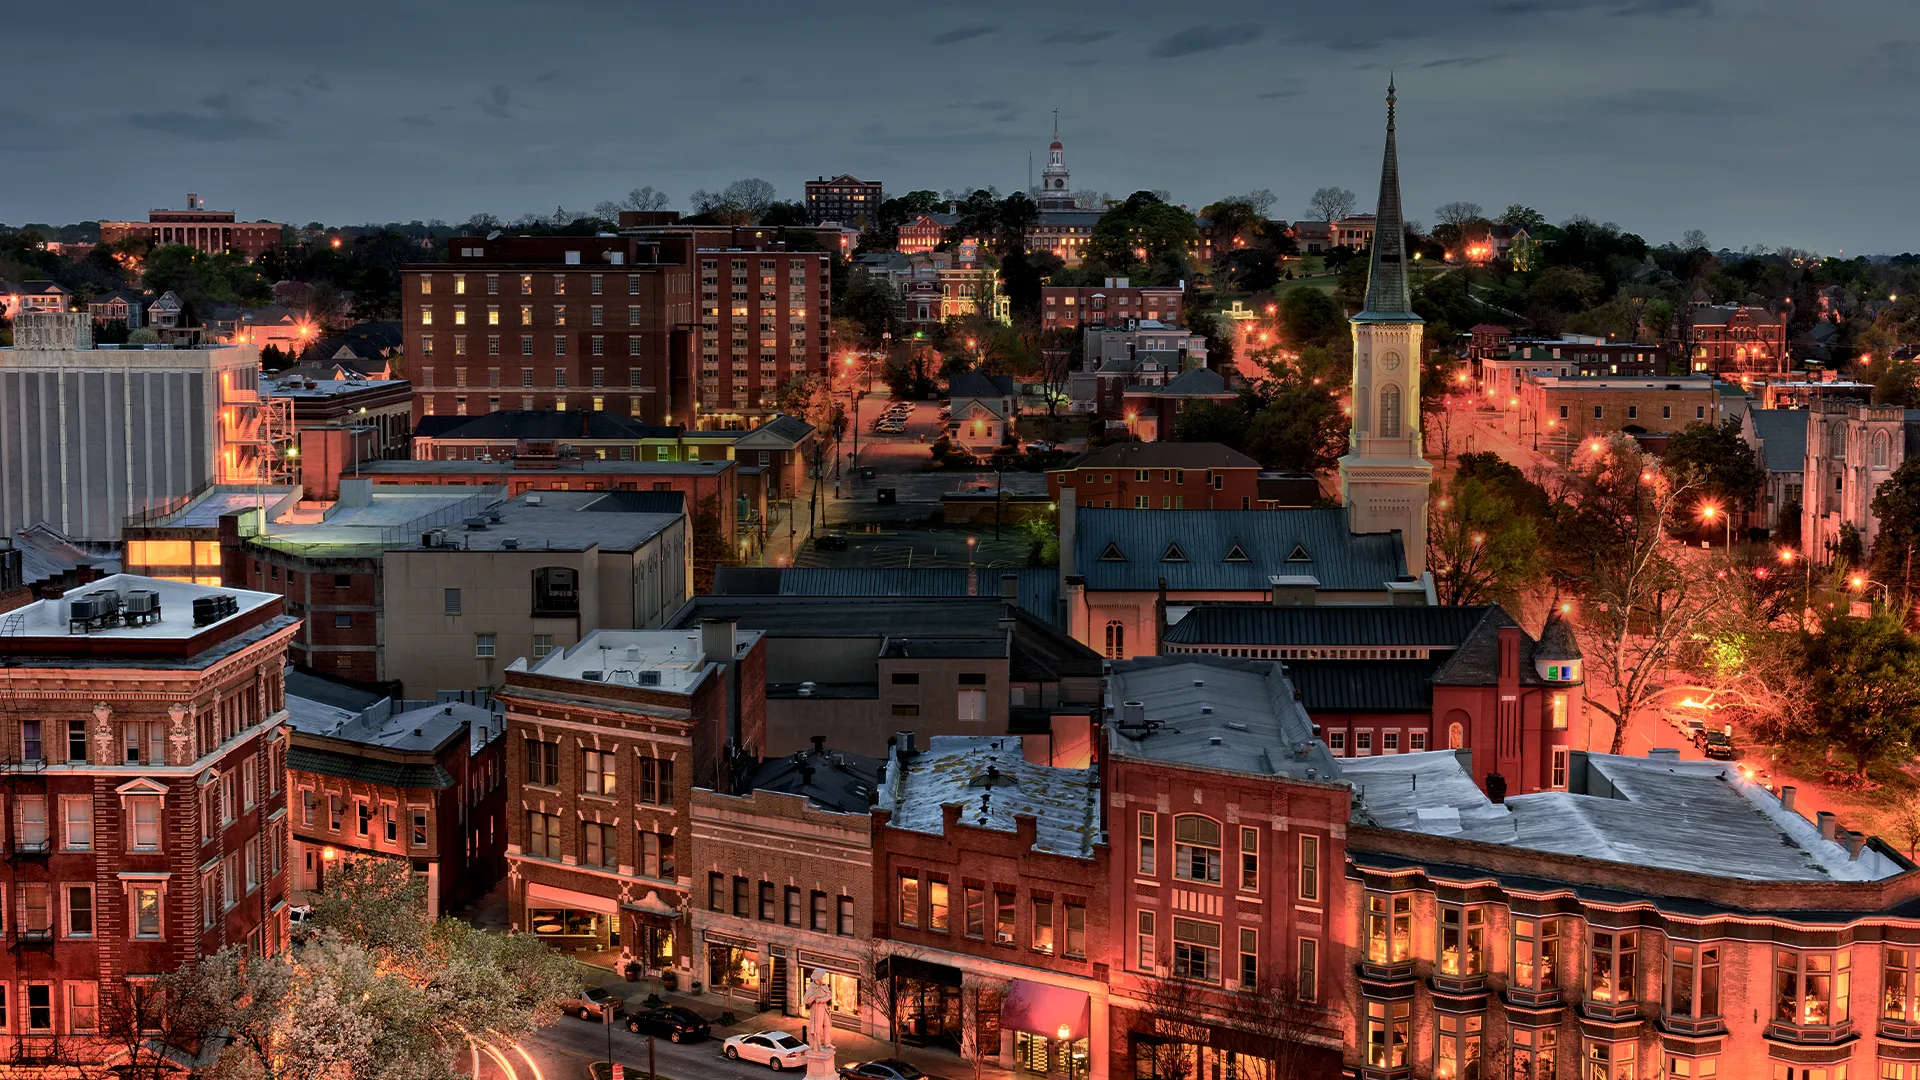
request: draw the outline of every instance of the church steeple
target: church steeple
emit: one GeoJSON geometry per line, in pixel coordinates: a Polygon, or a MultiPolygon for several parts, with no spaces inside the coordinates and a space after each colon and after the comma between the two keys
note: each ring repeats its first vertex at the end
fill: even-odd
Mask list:
{"type": "Polygon", "coordinates": [[[1412,315],[1406,270],[1405,233],[1399,186],[1395,126],[1396,91],[1391,76],[1386,99],[1388,105],[1385,145],[1371,254],[1368,286],[1363,309],[1358,318],[1385,316],[1407,317],[1412,315]]]}
{"type": "Polygon", "coordinates": [[[1070,190],[1070,174],[1064,159],[1064,148],[1059,136],[1058,109],[1054,113],[1054,134],[1049,147],[1047,163],[1042,172],[1041,191],[1038,201],[1041,210],[1073,209],[1073,202],[1070,190]]]}

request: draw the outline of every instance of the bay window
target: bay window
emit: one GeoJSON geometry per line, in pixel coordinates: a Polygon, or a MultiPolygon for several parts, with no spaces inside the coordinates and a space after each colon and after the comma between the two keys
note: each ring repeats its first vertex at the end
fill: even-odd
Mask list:
{"type": "Polygon", "coordinates": [[[1635,951],[1637,947],[1637,933],[1629,931],[1596,930],[1593,934],[1589,951],[1588,996],[1590,1001],[1604,1005],[1625,1005],[1635,1000],[1635,951]]]}
{"type": "Polygon", "coordinates": [[[1481,1073],[1480,1053],[1483,1018],[1478,1015],[1457,1015],[1442,1013],[1437,1015],[1438,1046],[1434,1074],[1436,1080],[1456,1080],[1461,1077],[1479,1077],[1481,1073]]]}
{"type": "Polygon", "coordinates": [[[1674,944],[1671,951],[1668,985],[1668,1014],[1673,1018],[1696,1019],[1712,1018],[1719,1015],[1720,977],[1718,947],[1674,944]]]}
{"type": "Polygon", "coordinates": [[[1886,952],[1883,970],[1882,1019],[1903,1024],[1920,1024],[1920,1000],[1916,1000],[1916,976],[1920,974],[1920,950],[1888,947],[1886,952]]]}
{"type": "Polygon", "coordinates": [[[1438,966],[1441,974],[1456,977],[1481,976],[1485,970],[1485,915],[1482,909],[1444,906],[1440,909],[1438,966]]]}
{"type": "Polygon", "coordinates": [[[1367,960],[1376,964],[1403,963],[1409,961],[1411,954],[1411,897],[1402,895],[1394,896],[1370,893],[1367,897],[1367,960]]]}
{"type": "Polygon", "coordinates": [[[1511,984],[1516,988],[1536,993],[1547,992],[1556,989],[1559,946],[1558,921],[1554,919],[1537,919],[1516,917],[1512,920],[1513,958],[1511,984]]]}
{"type": "Polygon", "coordinates": [[[1555,1065],[1558,1031],[1552,1028],[1534,1029],[1513,1026],[1508,1029],[1511,1046],[1510,1057],[1513,1080],[1546,1080],[1555,1076],[1555,1065]]]}
{"type": "Polygon", "coordinates": [[[1411,1003],[1402,1001],[1392,1002],[1369,1001],[1367,1005],[1367,1064],[1372,1067],[1389,1068],[1405,1068],[1408,1064],[1408,1041],[1410,1026],[1411,1003]]]}
{"type": "Polygon", "coordinates": [[[1850,981],[1850,954],[1846,952],[1805,954],[1783,950],[1776,953],[1774,1020],[1779,1023],[1797,1026],[1831,1026],[1845,1023],[1848,1016],[1850,981]]]}
{"type": "Polygon", "coordinates": [[[1582,1076],[1587,1080],[1636,1080],[1636,1043],[1630,1041],[1614,1043],[1590,1041],[1587,1047],[1587,1067],[1582,1076]]]}

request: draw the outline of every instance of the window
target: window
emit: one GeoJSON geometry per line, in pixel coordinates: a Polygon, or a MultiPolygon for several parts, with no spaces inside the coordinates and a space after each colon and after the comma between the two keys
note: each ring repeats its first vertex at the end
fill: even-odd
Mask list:
{"type": "Polygon", "coordinates": [[[1587,1068],[1582,1075],[1590,1080],[1635,1080],[1635,1060],[1637,1044],[1633,1042],[1607,1043],[1589,1040],[1587,1048],[1587,1068]]]}
{"type": "Polygon", "coordinates": [[[810,893],[810,914],[809,929],[816,932],[825,933],[831,932],[828,917],[827,893],[816,890],[810,893]]]}
{"type": "Polygon", "coordinates": [[[1116,659],[1123,658],[1125,654],[1125,630],[1123,624],[1118,620],[1110,620],[1105,627],[1105,642],[1104,655],[1108,658],[1116,659]]]}
{"type": "Polygon", "coordinates": [[[732,913],[736,916],[744,918],[751,918],[748,881],[744,876],[735,876],[732,880],[732,913]]]}
{"type": "Polygon", "coordinates": [[[1871,457],[1872,469],[1881,470],[1888,468],[1889,452],[1889,439],[1886,431],[1876,431],[1873,435],[1871,441],[1871,457]]]}
{"type": "Polygon", "coordinates": [[[1405,1068],[1408,1064],[1408,1044],[1411,1002],[1386,1002],[1368,1001],[1367,1006],[1367,1062],[1370,1066],[1386,1068],[1405,1068]]]}
{"type": "Polygon", "coordinates": [[[526,854],[536,857],[554,859],[561,859],[560,834],[561,821],[559,816],[530,811],[526,814],[528,837],[526,854]]]}
{"type": "Polygon", "coordinates": [[[1157,874],[1156,864],[1155,833],[1157,815],[1152,812],[1141,812],[1138,816],[1138,848],[1137,871],[1140,875],[1151,877],[1157,874]]]}
{"type": "Polygon", "coordinates": [[[784,890],[784,916],[783,920],[785,925],[797,927],[801,925],[801,891],[797,886],[787,885],[784,890]]]}
{"type": "Polygon", "coordinates": [[[65,887],[66,895],[66,937],[89,937],[93,936],[94,916],[94,894],[92,885],[70,885],[65,887]]]}
{"type": "Polygon", "coordinates": [[[1407,962],[1410,958],[1411,932],[1411,898],[1407,896],[1369,893],[1367,897],[1367,961],[1376,964],[1394,964],[1407,962]]]}
{"type": "Polygon", "coordinates": [[[1086,959],[1085,927],[1086,909],[1084,905],[1069,902],[1064,905],[1065,919],[1065,939],[1063,945],[1063,953],[1066,957],[1074,959],[1086,959]]]}
{"type": "Polygon", "coordinates": [[[554,650],[554,636],[550,634],[534,634],[533,639],[533,655],[535,659],[543,658],[554,650]]]}
{"type": "Polygon", "coordinates": [[[1244,927],[1239,930],[1239,985],[1244,990],[1253,990],[1259,986],[1258,967],[1257,928],[1244,927]]]}
{"type": "Polygon", "coordinates": [[[73,719],[68,721],[68,732],[69,746],[67,758],[71,762],[86,763],[89,759],[87,730],[86,721],[82,719],[73,719]]]}
{"type": "Polygon", "coordinates": [[[917,685],[919,681],[919,676],[917,672],[893,672],[889,678],[892,685],[917,685]]]}
{"type": "MultiPolygon", "coordinates": [[[[1669,1055],[1666,1075],[1673,1080],[1691,1080],[1695,1077],[1713,1078],[1718,1076],[1718,1059],[1713,1057],[1693,1058],[1669,1055]]],[[[1888,1064],[1882,1064],[1882,1080],[1891,1077],[1895,1080],[1908,1080],[1908,1072],[1888,1073],[1888,1064]]],[[[1834,1080],[1844,1080],[1845,1066],[1841,1065],[1834,1080]]],[[[1826,1069],[1818,1069],[1811,1072],[1826,1073],[1826,1069]]],[[[1894,1065],[1894,1069],[1901,1069],[1907,1066],[1894,1065]]]]}
{"type": "MultiPolygon", "coordinates": [[[[127,799],[126,806],[130,820],[129,833],[130,849],[137,851],[156,851],[160,849],[160,815],[161,801],[158,796],[135,796],[127,799]]],[[[308,824],[311,824],[311,806],[307,810],[308,824]]]]}
{"type": "Polygon", "coordinates": [[[461,615],[461,589],[443,589],[443,612],[447,615],[461,615]]]}
{"type": "Polygon", "coordinates": [[[478,658],[491,658],[495,656],[496,648],[496,635],[492,633],[476,633],[474,637],[475,647],[474,655],[478,658]]]}
{"type": "Polygon", "coordinates": [[[242,806],[247,809],[252,809],[258,803],[258,788],[256,764],[258,759],[252,755],[242,760],[241,776],[242,796],[242,806]]]}
{"type": "Polygon", "coordinates": [[[1569,418],[1570,406],[1566,405],[1561,405],[1558,407],[1560,420],[1569,418]]]}
{"type": "Polygon", "coordinates": [[[1559,790],[1563,790],[1567,787],[1569,754],[1567,747],[1552,747],[1551,752],[1550,787],[1559,790]]]}
{"type": "Polygon", "coordinates": [[[428,840],[428,813],[426,807],[411,807],[409,811],[410,817],[410,831],[409,842],[412,847],[426,847],[428,840]]]}
{"type": "Polygon", "coordinates": [[[351,628],[352,624],[352,614],[340,613],[335,615],[334,622],[336,628],[351,628]]]}
{"type": "Polygon", "coordinates": [[[839,936],[853,937],[855,933],[854,901],[852,897],[844,895],[837,897],[838,910],[837,915],[837,927],[836,931],[839,936]]]}
{"type": "Polygon", "coordinates": [[[1696,406],[1696,420],[1705,420],[1705,406],[1696,406]]]}
{"type": "Polygon", "coordinates": [[[640,758],[639,763],[639,802],[650,805],[663,806],[673,806],[673,763],[670,759],[640,758]]]}
{"type": "Polygon", "coordinates": [[[1672,417],[1672,406],[1668,405],[1662,407],[1662,419],[1670,420],[1672,417]]]}
{"type": "Polygon", "coordinates": [[[1637,405],[1627,405],[1627,418],[1631,420],[1633,419],[1637,419],[1638,413],[1637,405]]]}
{"type": "Polygon", "coordinates": [[[1671,952],[1668,982],[1668,1014],[1675,1017],[1695,1019],[1719,1016],[1719,976],[1718,947],[1673,944],[1671,952]]]}
{"type": "Polygon", "coordinates": [[[1034,898],[1033,903],[1033,922],[1031,934],[1031,947],[1033,951],[1051,955],[1054,951],[1054,906],[1051,899],[1034,898]]]}
{"type": "Polygon", "coordinates": [[[616,791],[615,754],[611,751],[588,749],[582,751],[583,761],[584,792],[591,795],[614,796],[616,791]]]}
{"type": "Polygon", "coordinates": [[[1154,971],[1157,953],[1156,913],[1149,910],[1140,910],[1137,914],[1137,933],[1136,966],[1140,971],[1154,971]]]}
{"type": "Polygon", "coordinates": [[[161,923],[160,892],[158,888],[137,887],[131,890],[131,901],[133,913],[132,926],[134,938],[158,938],[161,934],[161,923]]]}
{"type": "Polygon", "coordinates": [[[42,731],[41,720],[22,720],[21,727],[22,760],[28,762],[39,762],[44,760],[43,756],[42,731]]]}
{"type": "Polygon", "coordinates": [[[1393,438],[1401,436],[1401,391],[1397,385],[1389,384],[1380,391],[1380,437],[1393,438]]]}
{"type": "Polygon", "coordinates": [[[1517,988],[1533,992],[1551,991],[1557,987],[1557,967],[1559,956],[1558,921],[1553,919],[1540,920],[1517,916],[1512,919],[1513,961],[1510,983],[1517,988]]]}
{"type": "Polygon", "coordinates": [[[587,866],[607,868],[615,865],[616,849],[612,826],[594,822],[582,822],[581,827],[582,862],[587,866]]]}
{"type": "Polygon", "coordinates": [[[958,721],[981,722],[987,720],[987,692],[983,689],[962,688],[957,691],[957,717],[958,721]]]}
{"type": "Polygon", "coordinates": [[[908,927],[918,927],[920,918],[920,883],[919,878],[901,875],[899,879],[897,914],[897,921],[900,925],[908,927]]]}
{"type": "Polygon", "coordinates": [[[25,852],[42,852],[50,849],[46,795],[21,795],[16,798],[18,819],[15,850],[25,852]]]}
{"type": "Polygon", "coordinates": [[[1296,969],[1295,990],[1298,1000],[1304,1003],[1310,1003],[1318,1001],[1318,943],[1316,939],[1303,938],[1298,941],[1298,957],[1296,969]]]}
{"type": "Polygon", "coordinates": [[[1485,914],[1483,909],[1442,906],[1440,912],[1438,968],[1443,975],[1458,977],[1478,976],[1485,972],[1485,914]]]}
{"type": "Polygon", "coordinates": [[[890,708],[890,714],[895,717],[917,717],[919,713],[919,705],[909,703],[893,703],[890,708]]]}
{"type": "Polygon", "coordinates": [[[639,835],[640,847],[640,873],[645,876],[671,881],[676,875],[675,844],[673,834],[642,831],[639,835]]]}
{"type": "Polygon", "coordinates": [[[356,800],[357,834],[362,837],[370,836],[370,827],[373,810],[371,806],[363,800],[356,800]]]}
{"type": "Polygon", "coordinates": [[[1850,954],[1846,952],[1803,954],[1784,950],[1776,953],[1774,1021],[1795,1026],[1824,1026],[1845,1023],[1848,1018],[1850,979],[1850,954]]]}
{"type": "Polygon", "coordinates": [[[1436,1017],[1438,1043],[1435,1070],[1435,1077],[1479,1076],[1481,1072],[1481,1036],[1483,1017],[1477,1014],[1458,1015],[1439,1013],[1436,1017]]]}
{"type": "Polygon", "coordinates": [[[1174,873],[1177,878],[1208,883],[1219,883],[1221,879],[1220,825],[1212,819],[1197,815],[1182,815],[1175,818],[1176,836],[1176,858],[1174,873]]]}
{"type": "Polygon", "coordinates": [[[343,800],[339,794],[329,794],[328,798],[329,804],[329,830],[338,831],[342,828],[343,800]]]}
{"type": "Polygon", "coordinates": [[[559,783],[558,768],[558,743],[526,739],[525,743],[527,766],[527,783],[538,786],[557,787],[559,783]]]}
{"type": "Polygon", "coordinates": [[[1637,945],[1637,934],[1632,932],[1596,931],[1591,935],[1588,975],[1588,998],[1594,1002],[1611,1005],[1627,1005],[1635,1000],[1635,952],[1637,945]]]}
{"type": "Polygon", "coordinates": [[[1592,408],[1593,419],[1601,419],[1603,416],[1603,406],[1595,405],[1592,408]]]}
{"type": "Polygon", "coordinates": [[[964,935],[969,938],[984,939],[985,933],[985,904],[984,889],[974,886],[966,886],[963,890],[964,912],[964,935]]]}
{"type": "Polygon", "coordinates": [[[1173,972],[1174,976],[1209,982],[1219,982],[1221,957],[1219,924],[1174,917],[1173,921],[1173,972]]]}
{"type": "Polygon", "coordinates": [[[721,913],[724,909],[725,885],[726,880],[725,875],[715,872],[710,872],[709,876],[708,901],[708,910],[721,913]]]}
{"type": "Polygon", "coordinates": [[[86,851],[91,849],[93,833],[92,818],[93,803],[90,796],[61,796],[62,849],[72,851],[86,851]]]}
{"type": "Polygon", "coordinates": [[[774,884],[766,881],[761,881],[758,888],[758,916],[761,921],[770,922],[775,921],[775,901],[774,884]]]}
{"type": "Polygon", "coordinates": [[[1513,1025],[1508,1028],[1508,1035],[1511,1042],[1511,1056],[1512,1076],[1517,1080],[1554,1077],[1555,1073],[1555,1055],[1558,1031],[1552,1028],[1532,1029],[1513,1025]]]}
{"type": "Polygon", "coordinates": [[[1259,876],[1259,829],[1251,827],[1241,827],[1240,832],[1240,867],[1239,890],[1257,893],[1259,876]]]}
{"type": "Polygon", "coordinates": [[[1299,884],[1298,895],[1299,899],[1316,903],[1319,899],[1319,836],[1304,834],[1300,837],[1298,878],[1299,884]]]}
{"type": "Polygon", "coordinates": [[[996,944],[1011,946],[1015,941],[1015,927],[1016,919],[1014,894],[1010,892],[997,892],[995,894],[995,931],[994,940],[996,944]]]}
{"type": "Polygon", "coordinates": [[[75,1034],[89,1034],[98,1031],[98,988],[96,983],[90,982],[66,982],[68,1013],[68,1032],[75,1034]]]}
{"type": "Polygon", "coordinates": [[[1335,756],[1343,756],[1346,748],[1346,731],[1336,731],[1327,732],[1327,741],[1330,752],[1335,756]]]}
{"type": "Polygon", "coordinates": [[[1373,733],[1369,730],[1355,732],[1355,753],[1362,756],[1369,755],[1372,749],[1372,737],[1373,733]]]}
{"type": "Polygon", "coordinates": [[[949,888],[947,883],[942,881],[928,881],[929,914],[928,929],[934,932],[949,933],[949,888]]]}

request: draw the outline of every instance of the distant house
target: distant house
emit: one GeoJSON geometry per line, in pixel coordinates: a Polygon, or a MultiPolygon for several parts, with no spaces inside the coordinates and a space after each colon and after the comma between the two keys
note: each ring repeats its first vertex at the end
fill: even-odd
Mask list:
{"type": "Polygon", "coordinates": [[[1692,371],[1729,376],[1785,373],[1790,361],[1786,346],[1787,316],[1773,314],[1763,307],[1698,305],[1689,312],[1689,320],[1692,330],[1692,371]]]}
{"type": "Polygon", "coordinates": [[[989,453],[1004,443],[1014,441],[1013,427],[1016,415],[1015,385],[1011,376],[991,376],[975,370],[954,375],[950,382],[948,398],[950,407],[949,432],[956,444],[974,453],[989,453]]]}
{"type": "Polygon", "coordinates": [[[772,499],[793,498],[800,492],[806,475],[807,463],[812,454],[816,428],[801,418],[777,412],[765,422],[750,431],[739,433],[734,442],[734,457],[742,468],[758,468],[764,470],[767,498],[772,499]]]}
{"type": "Polygon", "coordinates": [[[1171,438],[1179,412],[1195,402],[1206,401],[1225,403],[1236,401],[1239,395],[1220,373],[1204,367],[1195,367],[1159,385],[1138,385],[1127,388],[1122,395],[1123,410],[1130,419],[1134,433],[1144,441],[1171,438]]]}
{"type": "Polygon", "coordinates": [[[1298,246],[1299,251],[1304,254],[1323,254],[1334,245],[1332,224],[1325,221],[1297,221],[1292,224],[1291,232],[1298,246]]]}
{"type": "Polygon", "coordinates": [[[146,297],[138,291],[123,289],[107,293],[91,300],[88,305],[89,314],[96,324],[123,322],[128,330],[140,329],[144,324],[146,297]]]}
{"type": "Polygon", "coordinates": [[[182,325],[184,305],[181,299],[175,292],[167,290],[147,308],[147,325],[157,330],[168,330],[179,329],[182,325]]]}
{"type": "Polygon", "coordinates": [[[0,278],[0,316],[11,318],[21,312],[63,312],[68,310],[71,293],[51,280],[29,280],[14,284],[0,278]]]}

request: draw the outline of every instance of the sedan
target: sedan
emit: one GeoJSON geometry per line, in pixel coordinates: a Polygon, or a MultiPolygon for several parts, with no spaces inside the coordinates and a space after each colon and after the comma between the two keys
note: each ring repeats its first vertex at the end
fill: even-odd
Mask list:
{"type": "Polygon", "coordinates": [[[609,1013],[616,1018],[625,1012],[625,1001],[600,987],[588,987],[579,995],[563,1003],[562,1011],[584,1019],[591,1019],[604,1023],[608,1021],[609,1013]]]}
{"type": "Polygon", "coordinates": [[[711,1035],[709,1022],[690,1010],[676,1005],[647,1009],[627,1017],[626,1026],[629,1031],[636,1034],[667,1037],[674,1043],[698,1041],[711,1035]]]}
{"type": "Polygon", "coordinates": [[[930,1080],[927,1075],[904,1061],[889,1058],[845,1065],[838,1070],[840,1076],[846,1080],[930,1080]]]}
{"type": "Polygon", "coordinates": [[[805,1066],[806,1044],[786,1031],[770,1030],[728,1038],[722,1046],[726,1058],[767,1064],[775,1072],[788,1068],[801,1068],[805,1066]]]}

